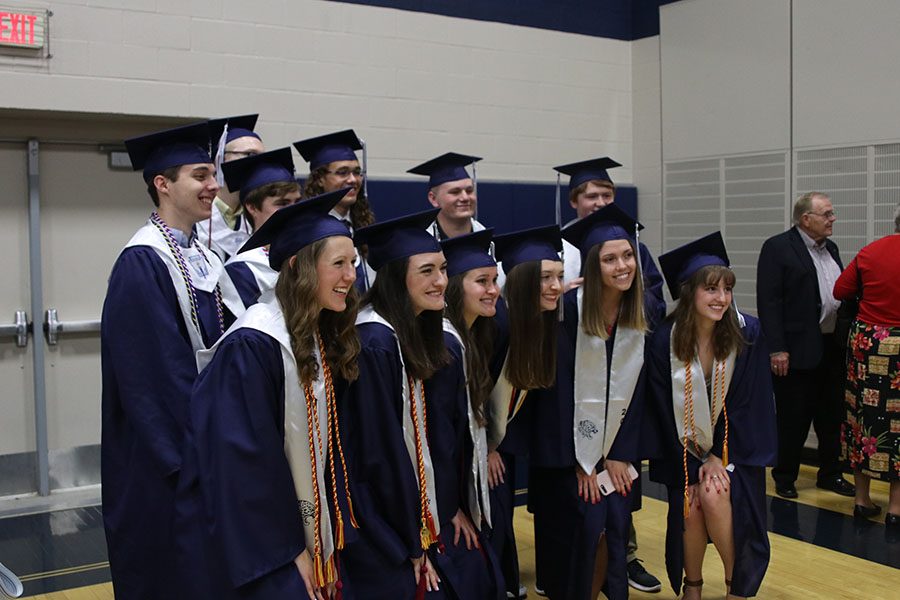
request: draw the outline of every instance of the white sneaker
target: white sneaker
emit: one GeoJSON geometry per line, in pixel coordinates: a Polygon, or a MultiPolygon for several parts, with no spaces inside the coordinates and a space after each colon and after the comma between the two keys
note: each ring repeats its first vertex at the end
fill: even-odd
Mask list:
{"type": "Polygon", "coordinates": [[[11,598],[19,598],[23,593],[23,587],[21,582],[16,575],[1,563],[0,564],[0,593],[11,598]]]}
{"type": "Polygon", "coordinates": [[[512,592],[506,591],[506,598],[513,600],[517,600],[527,598],[527,586],[521,585],[518,591],[518,596],[515,596],[512,592]]]}
{"type": "Polygon", "coordinates": [[[547,597],[546,591],[542,589],[535,585],[534,588],[535,593],[539,596],[543,597],[547,597]]]}

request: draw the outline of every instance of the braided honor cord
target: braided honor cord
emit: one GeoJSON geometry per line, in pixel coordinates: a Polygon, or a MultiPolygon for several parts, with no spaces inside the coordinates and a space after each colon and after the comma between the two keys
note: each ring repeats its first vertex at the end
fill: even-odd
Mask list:
{"type": "MultiPolygon", "coordinates": [[[[151,215],[150,220],[160,232],[176,262],[180,273],[189,293],[189,301],[191,312],[191,320],[198,332],[203,332],[199,321],[197,296],[188,267],[180,247],[176,241],[171,230],[155,210],[151,215]]],[[[223,304],[221,292],[217,283],[214,293],[219,329],[219,336],[225,332],[223,304]]],[[[192,243],[199,251],[199,245],[195,238],[192,243]]],[[[209,262],[202,250],[201,255],[209,262]]]]}
{"type": "MultiPolygon", "coordinates": [[[[416,407],[415,389],[415,382],[412,377],[408,375],[408,382],[410,394],[410,407],[415,437],[416,455],[418,473],[420,500],[421,522],[420,536],[422,548],[426,550],[437,541],[436,530],[427,495],[427,478],[425,468],[423,442],[420,432],[418,414],[416,407]]],[[[422,402],[423,430],[427,433],[427,411],[424,388],[424,383],[422,383],[422,402]]]]}

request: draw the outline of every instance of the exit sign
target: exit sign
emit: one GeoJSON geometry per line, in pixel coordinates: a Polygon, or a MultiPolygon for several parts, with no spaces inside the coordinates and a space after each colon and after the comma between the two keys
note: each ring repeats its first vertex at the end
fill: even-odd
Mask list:
{"type": "Polygon", "coordinates": [[[0,46],[30,49],[42,49],[46,42],[46,21],[47,11],[35,11],[16,9],[0,6],[0,46]]]}

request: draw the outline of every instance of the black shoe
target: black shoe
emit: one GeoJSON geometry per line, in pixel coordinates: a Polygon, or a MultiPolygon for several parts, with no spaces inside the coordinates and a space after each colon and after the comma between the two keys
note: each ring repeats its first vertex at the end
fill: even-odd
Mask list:
{"type": "Polygon", "coordinates": [[[661,582],[654,576],[646,571],[639,559],[635,558],[627,564],[628,585],[640,591],[655,593],[661,591],[661,582]]]}
{"type": "Polygon", "coordinates": [[[896,515],[888,512],[885,517],[885,525],[890,528],[900,528],[900,515],[896,515]]]}
{"type": "Polygon", "coordinates": [[[820,480],[816,482],[816,487],[828,490],[843,496],[851,497],[855,496],[855,486],[847,481],[842,476],[838,476],[834,478],[824,481],[820,480]]]}
{"type": "Polygon", "coordinates": [[[855,518],[868,519],[872,518],[880,514],[881,510],[881,507],[873,504],[873,506],[869,507],[863,505],[855,504],[853,514],[855,518]]]}
{"type": "Polygon", "coordinates": [[[775,489],[777,495],[783,498],[794,499],[798,498],[798,493],[793,483],[785,484],[776,483],[775,489]]]}

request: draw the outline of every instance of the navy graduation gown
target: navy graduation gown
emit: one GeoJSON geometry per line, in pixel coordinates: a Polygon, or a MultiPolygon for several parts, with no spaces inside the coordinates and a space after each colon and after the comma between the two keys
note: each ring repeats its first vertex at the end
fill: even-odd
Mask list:
{"type": "MultiPolygon", "coordinates": [[[[538,391],[534,417],[529,494],[529,509],[535,514],[536,548],[542,558],[542,584],[549,597],[578,599],[590,597],[598,539],[605,531],[609,559],[605,592],[609,598],[627,598],[626,548],[630,526],[632,505],[641,492],[635,487],[625,498],[615,493],[605,497],[596,505],[585,502],[577,494],[577,466],[573,434],[575,358],[576,341],[580,320],[577,303],[577,290],[571,290],[564,295],[564,320],[560,325],[558,341],[557,382],[553,388],[538,391]]],[[[636,464],[640,456],[639,448],[645,391],[645,376],[639,377],[630,405],[607,458],[636,464]]],[[[649,327],[653,327],[661,315],[651,311],[654,303],[648,290],[644,297],[649,327]]],[[[616,334],[616,328],[606,342],[606,371],[608,380],[616,334]]]]}
{"type": "MultiPolygon", "coordinates": [[[[757,319],[743,314],[746,324],[742,330],[747,344],[736,358],[734,372],[726,397],[729,426],[729,462],[735,466],[730,475],[735,551],[735,561],[731,591],[738,596],[755,596],[768,566],[769,554],[765,499],[765,467],[774,464],[777,445],[774,402],[767,346],[757,319]]],[[[683,574],[683,500],[684,480],[682,460],[683,445],[677,434],[673,407],[670,344],[673,321],[666,321],[651,338],[647,362],[648,407],[643,424],[644,448],[650,458],[650,479],[667,485],[669,506],[666,545],[666,561],[669,581],[678,594],[683,574]]],[[[724,438],[724,418],[720,417],[715,425],[712,453],[721,458],[724,438]]],[[[694,484],[698,479],[700,461],[689,453],[689,481],[694,484]]]]}
{"type": "Polygon", "coordinates": [[[428,441],[435,473],[435,484],[441,528],[441,552],[431,552],[431,559],[438,569],[448,595],[459,600],[505,598],[504,587],[496,556],[485,535],[478,533],[480,548],[468,549],[461,535],[458,546],[453,544],[454,530],[451,520],[460,509],[471,518],[467,502],[467,492],[474,449],[468,427],[468,398],[463,368],[464,360],[463,349],[453,335],[445,332],[444,339],[452,360],[426,382],[426,402],[428,410],[428,441]]]}
{"type": "MultiPolygon", "coordinates": [[[[182,443],[191,389],[197,374],[194,353],[169,271],[154,249],[146,246],[134,246],[124,249],[113,266],[102,314],[101,337],[102,403],[102,490],[104,523],[114,590],[118,597],[130,599],[157,599],[168,595],[167,583],[158,574],[171,568],[172,518],[176,481],[182,465],[182,443]]],[[[212,345],[220,333],[214,294],[197,290],[196,294],[200,324],[205,344],[212,345]]]]}
{"type": "MultiPolygon", "coordinates": [[[[416,587],[411,559],[422,555],[420,536],[421,519],[418,480],[404,442],[402,426],[402,379],[404,375],[395,336],[389,328],[379,323],[366,323],[357,326],[362,349],[358,357],[359,377],[350,387],[346,423],[348,469],[354,474],[351,490],[355,512],[360,529],[358,541],[344,551],[343,559],[348,579],[352,580],[357,594],[367,600],[409,600],[415,597],[416,587]]],[[[442,591],[426,594],[430,598],[442,598],[442,591]]]]}
{"type": "Polygon", "coordinates": [[[654,315],[660,316],[665,314],[666,305],[663,292],[664,284],[663,278],[659,271],[649,250],[643,243],[639,243],[639,254],[644,285],[646,313],[652,321],[654,315]]]}
{"type": "Polygon", "coordinates": [[[284,375],[280,346],[266,334],[250,329],[237,329],[224,340],[196,382],[191,401],[190,418],[176,505],[176,545],[178,598],[243,598],[308,597],[302,580],[293,561],[306,547],[290,469],[284,451],[284,375]]]}
{"type": "Polygon", "coordinates": [[[233,262],[225,265],[225,271],[233,283],[246,309],[258,302],[259,297],[262,292],[259,288],[256,278],[248,265],[242,262],[233,262]]]}
{"type": "MultiPolygon", "coordinates": [[[[505,465],[504,481],[489,490],[492,528],[489,535],[492,548],[500,563],[502,574],[507,592],[518,596],[519,584],[519,569],[513,522],[515,505],[516,477],[516,453],[524,454],[528,451],[523,442],[526,438],[522,433],[528,430],[528,402],[526,398],[525,405],[513,421],[507,428],[506,437],[497,449],[505,465]]],[[[509,349],[509,330],[508,309],[503,298],[498,297],[494,322],[496,326],[493,351],[489,367],[492,379],[495,384],[500,376],[509,349]]]]}

